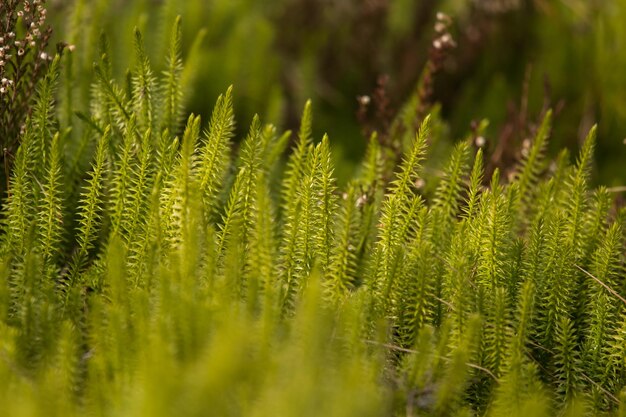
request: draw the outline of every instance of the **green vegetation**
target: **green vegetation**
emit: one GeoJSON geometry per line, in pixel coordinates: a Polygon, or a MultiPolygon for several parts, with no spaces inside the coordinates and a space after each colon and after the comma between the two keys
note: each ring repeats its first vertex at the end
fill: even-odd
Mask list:
{"type": "MultiPolygon", "coordinates": [[[[575,154],[592,124],[598,122],[598,144],[594,179],[608,186],[624,185],[621,167],[626,156],[626,98],[623,93],[626,88],[626,57],[622,52],[626,47],[626,2],[619,0],[334,0],[81,0],[49,1],[49,19],[55,28],[54,39],[77,46],[70,79],[75,80],[73,100],[77,110],[88,105],[92,63],[99,59],[98,38],[103,30],[111,43],[113,74],[120,79],[133,64],[133,26],[141,28],[150,57],[165,56],[170,25],[177,14],[183,16],[182,44],[190,88],[187,97],[187,110],[208,119],[215,98],[232,84],[236,87],[235,106],[237,120],[250,120],[257,112],[280,127],[296,130],[302,106],[310,97],[316,116],[314,134],[333,133],[333,152],[342,162],[335,167],[341,183],[351,175],[362,156],[367,142],[358,137],[363,125],[354,118],[358,106],[356,96],[368,95],[372,98],[366,122],[381,131],[389,115],[398,111],[414,92],[416,83],[431,54],[437,12],[445,12],[455,20],[449,29],[457,47],[444,56],[431,80],[433,87],[425,97],[428,104],[440,103],[448,130],[445,136],[450,143],[464,136],[472,121],[487,117],[492,122],[484,132],[490,151],[504,143],[515,148],[532,136],[541,112],[554,108],[555,132],[549,147],[553,155],[565,146],[575,154]],[[385,91],[386,110],[378,114],[377,91],[385,91]]],[[[152,62],[157,73],[164,69],[164,60],[152,62]]]]}
{"type": "MultiPolygon", "coordinates": [[[[167,17],[170,26],[155,64],[139,28],[133,32],[131,69],[121,78],[115,68],[116,53],[105,34],[93,41],[93,52],[67,44],[47,63],[24,116],[23,128],[7,137],[17,144],[11,161],[7,195],[2,204],[0,244],[0,415],[15,416],[490,416],[626,416],[626,214],[607,187],[594,187],[591,180],[598,128],[592,126],[573,161],[566,149],[553,160],[549,155],[555,112],[545,109],[532,136],[518,150],[521,157],[502,170],[483,144],[488,122],[476,123],[462,141],[450,143],[448,126],[438,106],[429,102],[429,78],[438,61],[432,56],[413,93],[399,112],[371,134],[363,157],[353,175],[338,179],[334,172],[342,160],[333,156],[333,135],[317,135],[311,101],[304,105],[297,133],[285,132],[256,115],[235,123],[237,87],[224,89],[207,118],[187,113],[188,89],[199,70],[196,52],[185,54],[181,18],[167,17]],[[89,71],[79,67],[93,57],[89,71]]],[[[446,43],[447,17],[439,16],[439,41],[446,43]]],[[[31,49],[23,56],[37,58],[31,49]]]]}

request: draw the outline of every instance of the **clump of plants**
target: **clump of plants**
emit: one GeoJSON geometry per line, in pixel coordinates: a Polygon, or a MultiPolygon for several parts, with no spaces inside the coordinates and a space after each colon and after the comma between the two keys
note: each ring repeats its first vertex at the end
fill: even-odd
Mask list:
{"type": "Polygon", "coordinates": [[[10,178],[10,191],[3,205],[0,255],[0,407],[6,415],[94,415],[397,416],[624,415],[626,411],[626,286],[624,266],[624,210],[617,207],[606,187],[590,188],[596,128],[592,128],[573,164],[564,150],[554,162],[545,156],[553,119],[548,111],[511,174],[503,178],[497,168],[487,177],[484,150],[475,146],[484,122],[446,155],[429,155],[430,149],[440,149],[443,122],[435,111],[414,124],[414,115],[426,113],[415,96],[394,122],[393,136],[382,143],[373,133],[359,171],[342,187],[334,177],[331,139],[313,137],[311,103],[306,104],[296,136],[254,118],[238,147],[234,147],[233,89],[217,98],[210,120],[184,114],[180,18],[174,23],[163,73],[154,73],[139,30],[135,32],[135,64],[122,84],[113,79],[108,41],[102,37],[89,109],[74,109],[76,116],[63,125],[55,114],[57,82],[64,68],[57,56],[37,88],[36,105],[27,117],[10,178]]]}
{"type": "Polygon", "coordinates": [[[34,89],[39,79],[43,77],[52,58],[46,51],[51,34],[51,28],[46,24],[47,12],[45,6],[45,1],[37,0],[23,2],[16,0],[1,0],[0,5],[1,12],[0,19],[0,143],[2,153],[1,157],[3,168],[0,177],[0,192],[5,193],[11,161],[17,146],[20,134],[24,131],[24,122],[32,110],[34,89]]]}

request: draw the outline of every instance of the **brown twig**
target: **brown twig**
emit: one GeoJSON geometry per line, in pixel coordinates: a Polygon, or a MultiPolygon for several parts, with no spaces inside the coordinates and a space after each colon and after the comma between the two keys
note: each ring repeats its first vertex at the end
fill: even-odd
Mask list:
{"type": "MultiPolygon", "coordinates": [[[[388,349],[400,352],[409,353],[413,353],[418,354],[422,352],[416,350],[405,348],[391,344],[387,343],[378,342],[370,340],[365,339],[364,342],[368,344],[384,347],[388,349]]],[[[490,376],[496,383],[500,383],[499,382],[498,378],[488,369],[472,363],[466,361],[465,365],[469,367],[483,372],[490,376]]],[[[452,359],[443,356],[437,355],[432,355],[437,358],[448,362],[452,359]]]]}
{"type": "Polygon", "coordinates": [[[584,269],[576,264],[573,265],[580,270],[593,279],[601,285],[608,291],[626,305],[626,300],[613,289],[589,272],[584,269]]]}

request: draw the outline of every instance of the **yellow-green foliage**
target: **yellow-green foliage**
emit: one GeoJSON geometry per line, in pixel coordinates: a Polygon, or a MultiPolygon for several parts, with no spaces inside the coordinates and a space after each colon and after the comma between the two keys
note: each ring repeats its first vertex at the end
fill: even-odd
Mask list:
{"type": "Polygon", "coordinates": [[[526,156],[507,180],[496,170],[486,183],[483,151],[462,140],[439,171],[424,169],[436,116],[424,118],[418,130],[406,125],[401,134],[414,137],[399,166],[386,173],[382,146],[373,135],[360,171],[342,188],[333,179],[332,137],[313,138],[311,103],[304,108],[300,132],[284,167],[281,161],[290,137],[255,116],[235,155],[231,156],[234,131],[232,88],[219,97],[209,123],[192,114],[182,127],[180,20],[175,21],[163,75],[153,73],[138,30],[135,34],[136,63],[123,87],[112,78],[105,39],[95,70],[91,108],[65,126],[53,118],[56,78],[66,70],[56,59],[38,91],[38,102],[26,126],[11,176],[9,197],[4,201],[0,266],[0,416],[195,416],[396,416],[623,415],[626,378],[626,293],[624,265],[624,212],[614,210],[607,190],[589,188],[596,128],[592,129],[574,166],[563,156],[551,171],[544,156],[552,118],[548,112],[526,156]]]}

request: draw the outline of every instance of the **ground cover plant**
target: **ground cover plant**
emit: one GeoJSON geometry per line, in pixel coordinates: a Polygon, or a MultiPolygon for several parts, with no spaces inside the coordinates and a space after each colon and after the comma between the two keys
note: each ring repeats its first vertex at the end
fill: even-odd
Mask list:
{"type": "MultiPolygon", "coordinates": [[[[520,143],[528,137],[527,122],[546,107],[554,107],[555,123],[549,151],[554,154],[566,146],[574,153],[592,124],[599,121],[594,181],[610,186],[622,186],[621,168],[626,152],[623,142],[626,125],[624,86],[626,35],[623,22],[626,17],[626,2],[610,0],[581,1],[577,0],[272,0],[59,0],[48,1],[49,21],[55,29],[52,41],[73,44],[79,51],[67,76],[76,80],[73,99],[79,109],[88,105],[92,61],[98,59],[97,37],[104,31],[116,56],[112,63],[113,74],[121,80],[133,60],[132,27],[139,26],[146,40],[146,50],[154,56],[164,56],[169,25],[177,14],[183,16],[183,52],[189,54],[186,77],[196,80],[187,97],[187,110],[208,119],[214,99],[234,83],[238,92],[233,98],[237,120],[250,120],[256,112],[281,127],[296,130],[304,101],[312,98],[317,122],[313,127],[316,136],[333,132],[333,154],[343,161],[335,167],[341,181],[363,155],[366,141],[358,139],[361,126],[355,116],[358,95],[375,97],[379,89],[385,92],[386,108],[376,126],[384,125],[387,112],[393,115],[412,94],[429,55],[437,13],[442,12],[454,18],[450,30],[457,46],[438,65],[427,102],[441,104],[450,142],[464,135],[471,120],[488,117],[491,122],[484,135],[491,142],[520,143]]],[[[155,71],[163,70],[161,59],[153,61],[155,71]]],[[[372,99],[369,111],[377,111],[372,99]]]]}
{"type": "Polygon", "coordinates": [[[38,84],[12,159],[7,196],[3,202],[0,253],[0,416],[132,415],[373,416],[626,415],[626,288],[624,264],[624,212],[607,188],[590,186],[597,129],[591,128],[576,157],[563,150],[554,160],[547,155],[554,114],[543,112],[531,139],[525,142],[512,169],[500,171],[482,149],[487,122],[478,123],[466,137],[450,147],[444,140],[445,124],[436,107],[425,107],[416,93],[386,130],[372,134],[358,171],[342,185],[335,179],[331,136],[314,137],[312,103],[305,104],[297,133],[283,132],[259,116],[237,122],[248,132],[236,142],[233,100],[237,86],[220,94],[207,121],[185,112],[185,71],[181,47],[181,19],[172,22],[162,73],[154,70],[139,29],[133,32],[134,64],[122,82],[112,74],[113,52],[102,35],[93,71],[89,107],[74,107],[66,76],[80,50],[62,49],[38,84]]]}

